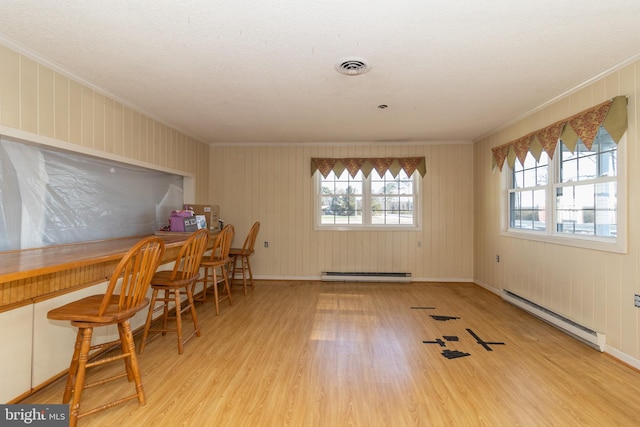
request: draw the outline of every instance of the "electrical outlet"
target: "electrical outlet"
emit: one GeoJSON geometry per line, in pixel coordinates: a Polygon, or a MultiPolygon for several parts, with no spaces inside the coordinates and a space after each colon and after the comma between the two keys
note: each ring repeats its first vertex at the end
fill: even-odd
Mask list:
{"type": "Polygon", "coordinates": [[[634,304],[636,307],[640,307],[640,296],[639,294],[635,294],[634,297],[634,304]]]}
{"type": "Polygon", "coordinates": [[[264,244],[264,248],[268,248],[269,246],[269,245],[268,241],[265,241],[264,244]]]}
{"type": "Polygon", "coordinates": [[[498,255],[496,255],[496,262],[499,263],[500,261],[500,256],[498,255]]]}

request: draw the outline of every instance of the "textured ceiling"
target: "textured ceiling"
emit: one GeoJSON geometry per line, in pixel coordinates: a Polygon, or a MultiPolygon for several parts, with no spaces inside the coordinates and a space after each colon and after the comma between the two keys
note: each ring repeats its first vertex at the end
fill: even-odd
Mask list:
{"type": "Polygon", "coordinates": [[[56,68],[204,142],[365,142],[388,141],[469,141],[497,128],[609,70],[640,56],[640,1],[636,0],[495,0],[480,2],[473,0],[348,0],[177,1],[161,0],[60,1],[2,0],[0,7],[0,41],[56,68]],[[345,76],[335,71],[334,63],[350,55],[367,59],[372,69],[362,76],[345,76]]]}

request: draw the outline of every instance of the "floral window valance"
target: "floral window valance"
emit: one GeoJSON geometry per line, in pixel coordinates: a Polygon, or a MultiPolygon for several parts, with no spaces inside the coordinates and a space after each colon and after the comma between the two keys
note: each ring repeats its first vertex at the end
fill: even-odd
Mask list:
{"type": "Polygon", "coordinates": [[[627,100],[625,96],[618,96],[573,116],[531,133],[511,142],[492,148],[493,156],[493,168],[498,168],[501,172],[505,159],[512,169],[517,158],[523,166],[526,156],[530,151],[538,162],[543,149],[551,159],[560,140],[570,151],[574,152],[579,138],[583,141],[586,148],[590,150],[599,129],[602,125],[617,144],[628,127],[627,110],[627,100]]]}
{"type": "Polygon", "coordinates": [[[389,170],[395,178],[402,169],[409,177],[417,170],[423,178],[426,172],[425,157],[388,157],[384,158],[311,158],[311,175],[318,171],[326,178],[332,170],[338,177],[346,169],[353,178],[360,170],[366,178],[370,173],[374,168],[381,177],[389,170]]]}

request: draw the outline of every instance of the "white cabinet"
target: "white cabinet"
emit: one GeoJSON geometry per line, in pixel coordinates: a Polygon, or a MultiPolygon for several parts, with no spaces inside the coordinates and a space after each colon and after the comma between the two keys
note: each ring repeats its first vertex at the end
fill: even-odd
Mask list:
{"type": "Polygon", "coordinates": [[[0,313],[0,338],[2,342],[0,346],[0,402],[4,403],[23,394],[31,389],[31,367],[33,316],[33,304],[0,313]]]}

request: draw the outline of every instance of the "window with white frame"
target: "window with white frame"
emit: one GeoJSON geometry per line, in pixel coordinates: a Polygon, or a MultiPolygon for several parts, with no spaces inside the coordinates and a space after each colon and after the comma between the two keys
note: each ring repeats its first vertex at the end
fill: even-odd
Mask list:
{"type": "Polygon", "coordinates": [[[626,132],[628,127],[627,96],[619,95],[578,113],[506,143],[492,148],[493,165],[503,172],[505,193],[503,215],[502,234],[514,237],[599,250],[623,253],[627,252],[626,173],[626,132]]]}
{"type": "Polygon", "coordinates": [[[410,176],[402,169],[395,176],[388,169],[382,176],[374,169],[366,177],[361,170],[353,176],[345,169],[338,175],[333,171],[329,172],[326,177],[319,173],[315,173],[316,181],[316,227],[322,229],[359,229],[368,228],[375,229],[386,228],[417,229],[420,208],[419,187],[419,180],[420,174],[415,172],[410,176]]]}
{"type": "Polygon", "coordinates": [[[619,252],[626,250],[624,236],[619,234],[625,229],[624,201],[625,174],[621,163],[624,150],[624,137],[618,145],[602,125],[598,131],[589,150],[579,138],[573,151],[559,140],[552,160],[543,150],[537,162],[531,152],[527,153],[524,163],[516,161],[508,173],[508,232],[527,233],[535,239],[535,235],[552,239],[556,242],[597,248],[619,252]]]}

